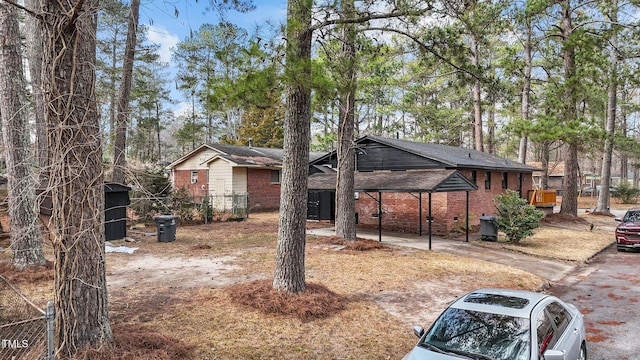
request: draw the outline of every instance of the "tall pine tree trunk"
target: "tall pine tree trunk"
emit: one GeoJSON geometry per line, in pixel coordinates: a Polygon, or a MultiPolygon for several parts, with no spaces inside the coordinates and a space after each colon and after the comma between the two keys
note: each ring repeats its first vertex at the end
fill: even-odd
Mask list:
{"type": "MultiPolygon", "coordinates": [[[[560,29],[563,42],[564,77],[563,114],[563,118],[564,124],[571,124],[577,119],[577,103],[575,98],[576,94],[575,90],[576,82],[575,55],[575,45],[571,38],[573,30],[572,23],[570,1],[566,0],[561,3],[563,17],[561,22],[560,29]]],[[[568,150],[565,154],[565,166],[562,201],[561,206],[560,213],[575,216],[577,216],[578,176],[578,140],[571,138],[566,140],[568,146],[568,150]]]]}
{"type": "MultiPolygon", "coordinates": [[[[532,29],[530,20],[527,19],[526,32],[526,37],[524,47],[524,58],[523,81],[521,99],[521,109],[520,113],[523,122],[528,123],[529,121],[530,105],[531,82],[532,60],[532,51],[531,47],[532,29]]],[[[527,134],[523,132],[521,135],[519,147],[519,162],[526,163],[527,155],[528,138],[527,134]]]]}
{"type": "Polygon", "coordinates": [[[495,155],[496,154],[495,133],[496,129],[495,114],[495,97],[490,95],[489,100],[494,106],[489,108],[487,112],[487,140],[486,138],[487,146],[487,153],[495,155]]]}
{"type": "MultiPolygon", "coordinates": [[[[342,43],[341,70],[341,83],[339,113],[337,159],[338,166],[336,190],[336,235],[349,240],[356,240],[355,220],[354,176],[355,168],[355,154],[353,141],[355,124],[356,65],[356,32],[353,24],[344,24],[341,30],[342,43]]],[[[347,19],[354,18],[355,8],[353,0],[343,0],[342,5],[342,14],[347,19]]]]}
{"type": "MultiPolygon", "coordinates": [[[[473,131],[475,144],[475,150],[484,152],[483,126],[481,96],[481,84],[479,79],[475,78],[473,82],[472,91],[472,95],[474,115],[473,131]]],[[[479,71],[480,58],[479,49],[479,43],[474,34],[471,37],[471,63],[476,71],[479,71]]]]}
{"type": "MultiPolygon", "coordinates": [[[[47,134],[46,129],[44,95],[42,91],[42,53],[43,55],[41,30],[37,19],[33,16],[25,16],[25,34],[27,41],[27,54],[32,92],[33,102],[33,116],[35,124],[36,134],[36,146],[37,162],[39,169],[39,183],[45,181],[48,177],[46,171],[48,163],[47,148],[47,134]]],[[[35,9],[39,7],[39,0],[25,0],[25,6],[29,9],[35,9]]]]}
{"type": "Polygon", "coordinates": [[[158,100],[156,100],[154,106],[155,104],[155,117],[156,115],[155,129],[157,145],[157,160],[158,162],[162,160],[162,152],[161,139],[160,112],[160,104],[158,100]]]}
{"type": "Polygon", "coordinates": [[[126,132],[129,114],[129,104],[134,58],[136,45],[140,0],[132,0],[128,23],[128,27],[123,66],[122,82],[120,86],[118,101],[118,108],[116,122],[116,127],[114,149],[113,181],[119,183],[125,183],[126,153],[126,132]]]}
{"type": "Polygon", "coordinates": [[[11,265],[17,269],[23,269],[38,266],[45,264],[41,235],[38,218],[35,192],[36,176],[31,166],[30,140],[28,126],[28,114],[26,98],[26,83],[23,71],[20,47],[20,38],[17,12],[13,6],[0,2],[0,36],[3,40],[0,46],[0,116],[2,120],[2,131],[8,182],[8,206],[10,221],[11,247],[11,265]]]}
{"type": "Polygon", "coordinates": [[[285,116],[283,167],[282,175],[279,226],[276,253],[276,264],[273,283],[275,289],[291,293],[299,293],[305,291],[305,249],[306,237],[307,191],[310,133],[311,79],[311,28],[312,0],[289,0],[287,8],[287,35],[286,54],[287,108],[285,116]]]}
{"type": "Polygon", "coordinates": [[[545,140],[541,145],[541,156],[542,172],[540,188],[542,190],[547,190],[549,187],[548,183],[549,181],[549,172],[550,150],[550,142],[545,140]]]}
{"type": "Polygon", "coordinates": [[[614,143],[616,115],[617,102],[618,72],[618,50],[617,32],[615,28],[617,25],[617,0],[612,0],[611,9],[609,15],[613,29],[610,41],[610,69],[608,89],[608,94],[607,115],[605,129],[606,136],[605,138],[603,159],[601,175],[601,190],[598,195],[597,205],[595,211],[600,212],[610,212],[610,193],[609,189],[611,176],[612,158],[614,143]]]}
{"type": "MultiPolygon", "coordinates": [[[[621,177],[621,181],[628,184],[629,176],[629,172],[628,163],[629,157],[625,151],[620,154],[620,167],[621,177]]],[[[626,136],[628,130],[627,121],[627,114],[626,107],[621,107],[620,116],[620,133],[626,136]]],[[[627,102],[628,96],[627,89],[623,86],[621,90],[621,98],[622,102],[627,102]]]]}
{"type": "Polygon", "coordinates": [[[101,345],[113,337],[109,319],[105,270],[104,193],[101,131],[96,105],[95,82],[97,5],[94,1],[66,2],[44,0],[42,4],[43,66],[43,86],[46,99],[46,115],[50,163],[48,195],[52,200],[51,232],[54,254],[54,280],[55,336],[59,354],[64,357],[72,355],[84,347],[101,345]]]}

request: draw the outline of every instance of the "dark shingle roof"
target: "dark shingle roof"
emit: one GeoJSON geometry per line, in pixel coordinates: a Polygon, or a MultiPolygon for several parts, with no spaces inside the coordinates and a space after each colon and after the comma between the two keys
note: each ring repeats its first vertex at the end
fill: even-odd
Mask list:
{"type": "Polygon", "coordinates": [[[367,141],[373,141],[443,163],[449,168],[460,168],[493,169],[530,172],[540,169],[522,163],[475,150],[438,144],[434,144],[417,142],[387,138],[371,135],[367,135],[357,140],[357,144],[367,141]]]}
{"type": "MultiPolygon", "coordinates": [[[[472,191],[477,190],[477,186],[455,170],[433,169],[431,170],[395,171],[382,171],[358,173],[354,173],[354,190],[366,192],[437,192],[460,191],[472,191]]],[[[336,186],[336,179],[337,173],[318,173],[310,176],[308,180],[308,190],[334,190],[336,186]]]]}
{"type": "MultiPolygon", "coordinates": [[[[284,153],[284,149],[241,146],[222,144],[208,144],[209,147],[223,153],[218,156],[240,165],[253,166],[282,166],[282,160],[284,153]]],[[[309,155],[310,161],[325,155],[324,153],[311,152],[309,155]]]]}

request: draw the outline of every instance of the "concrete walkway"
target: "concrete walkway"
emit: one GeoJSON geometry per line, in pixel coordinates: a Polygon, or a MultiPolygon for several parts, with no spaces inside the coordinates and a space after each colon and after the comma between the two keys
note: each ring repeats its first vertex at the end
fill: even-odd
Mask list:
{"type": "MultiPolygon", "coordinates": [[[[557,283],[575,270],[577,264],[556,260],[547,260],[507,250],[498,250],[476,245],[471,242],[466,242],[462,239],[447,239],[440,237],[432,236],[431,243],[431,250],[480,259],[486,261],[505,265],[520,269],[539,276],[551,283],[557,283]]],[[[416,234],[382,231],[382,242],[389,245],[402,246],[425,250],[429,250],[429,239],[428,234],[421,237],[416,234]]],[[[379,241],[378,229],[363,229],[357,228],[357,237],[379,241]]],[[[330,236],[335,236],[335,228],[307,229],[307,235],[330,236]]],[[[477,234],[469,234],[470,241],[479,238],[477,234]]]]}

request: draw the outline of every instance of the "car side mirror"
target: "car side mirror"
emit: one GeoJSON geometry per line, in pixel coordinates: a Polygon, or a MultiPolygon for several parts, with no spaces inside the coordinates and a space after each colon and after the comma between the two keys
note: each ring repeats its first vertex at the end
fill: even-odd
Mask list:
{"type": "Polygon", "coordinates": [[[550,349],[550,350],[545,351],[543,355],[543,359],[546,360],[565,360],[565,352],[563,351],[550,349]]]}
{"type": "Polygon", "coordinates": [[[424,328],[421,326],[417,325],[413,327],[414,334],[419,338],[421,338],[424,334],[424,328]]]}
{"type": "Polygon", "coordinates": [[[622,219],[620,218],[615,218],[615,221],[620,222],[622,222],[622,219]]]}

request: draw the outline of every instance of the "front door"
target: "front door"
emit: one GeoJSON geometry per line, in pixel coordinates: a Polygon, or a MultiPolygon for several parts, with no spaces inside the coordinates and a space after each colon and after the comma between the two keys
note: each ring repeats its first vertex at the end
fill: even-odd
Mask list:
{"type": "Polygon", "coordinates": [[[220,211],[224,211],[225,209],[225,180],[223,179],[216,179],[216,192],[214,204],[215,209],[219,210],[220,211]]]}

